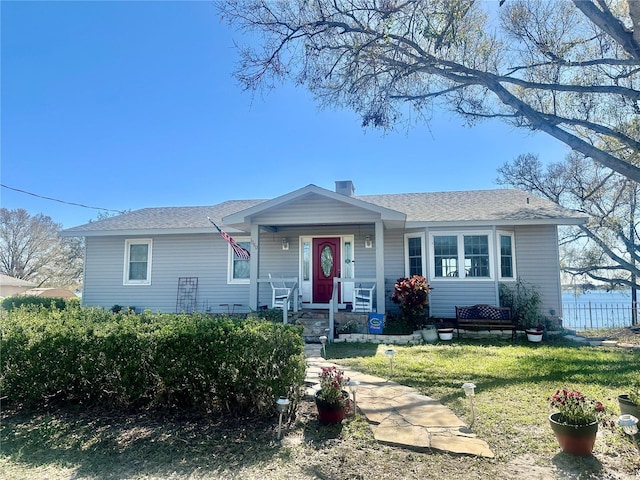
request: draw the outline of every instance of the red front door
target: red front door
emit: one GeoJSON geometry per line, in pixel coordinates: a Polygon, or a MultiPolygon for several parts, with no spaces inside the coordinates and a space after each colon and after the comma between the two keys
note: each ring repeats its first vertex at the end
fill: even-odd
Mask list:
{"type": "Polygon", "coordinates": [[[341,273],[340,267],[341,263],[340,258],[340,246],[341,242],[339,237],[333,238],[313,238],[313,303],[328,303],[331,298],[333,290],[333,277],[340,277],[341,273]]]}

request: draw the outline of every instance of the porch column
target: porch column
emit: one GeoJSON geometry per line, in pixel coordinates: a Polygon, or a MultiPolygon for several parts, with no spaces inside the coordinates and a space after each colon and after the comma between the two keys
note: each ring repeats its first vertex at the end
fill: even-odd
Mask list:
{"type": "Polygon", "coordinates": [[[249,308],[253,311],[258,311],[258,297],[259,285],[257,281],[259,274],[259,255],[260,257],[259,230],[260,226],[257,224],[251,224],[251,252],[250,271],[249,294],[249,308]],[[255,247],[256,244],[258,248],[255,247]]]}
{"type": "Polygon", "coordinates": [[[375,223],[375,248],[376,270],[376,287],[377,313],[385,313],[386,308],[385,289],[385,279],[384,256],[384,228],[382,220],[377,220],[375,223]]]}

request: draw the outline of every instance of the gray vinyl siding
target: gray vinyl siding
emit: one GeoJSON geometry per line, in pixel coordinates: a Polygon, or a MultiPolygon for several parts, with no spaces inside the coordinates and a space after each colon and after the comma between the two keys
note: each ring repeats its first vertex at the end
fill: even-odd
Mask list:
{"type": "MultiPolygon", "coordinates": [[[[228,244],[218,234],[198,234],[143,236],[138,238],[151,238],[153,242],[151,285],[123,285],[125,240],[136,237],[112,236],[86,238],[86,253],[83,304],[109,308],[116,304],[155,311],[174,312],[176,308],[178,277],[198,277],[197,310],[226,313],[227,307],[220,304],[241,304],[234,310],[239,313],[249,311],[249,284],[228,284],[228,244]]],[[[276,276],[297,277],[300,273],[300,237],[354,235],[355,278],[370,278],[376,276],[375,261],[375,247],[378,243],[373,223],[355,223],[320,226],[280,226],[274,232],[261,230],[259,256],[254,252],[252,261],[259,259],[258,276],[265,279],[269,273],[276,276]],[[363,245],[368,234],[373,239],[374,248],[367,249],[363,245]],[[282,250],[282,240],[285,236],[289,243],[289,250],[282,250]]],[[[556,226],[520,226],[503,229],[514,231],[516,270],[519,277],[539,288],[543,298],[543,313],[548,315],[551,309],[561,316],[561,297],[556,226]]],[[[497,281],[429,279],[434,289],[430,296],[430,315],[441,318],[454,318],[456,305],[469,305],[479,303],[497,304],[497,281]]],[[[390,301],[396,279],[405,275],[404,230],[384,230],[385,311],[397,311],[398,307],[390,301]]],[[[271,289],[268,283],[261,283],[258,292],[258,305],[271,306],[271,289]]],[[[429,232],[425,232],[427,267],[430,260],[429,232]]],[[[310,202],[318,207],[331,208],[336,202],[310,202]]],[[[300,221],[303,216],[309,221],[310,213],[300,211],[300,221]]],[[[237,239],[249,237],[244,235],[234,234],[237,239]]],[[[266,225],[264,218],[259,223],[266,225]]]]}
{"type": "Polygon", "coordinates": [[[279,209],[274,209],[252,218],[253,223],[268,225],[308,225],[311,219],[315,225],[330,224],[352,224],[373,222],[381,217],[379,213],[368,211],[352,205],[327,198],[312,195],[305,198],[298,199],[294,202],[284,205],[279,209]]]}
{"type": "Polygon", "coordinates": [[[556,226],[523,226],[515,228],[516,258],[516,265],[518,277],[530,284],[537,287],[542,297],[541,313],[547,316],[553,316],[550,310],[554,310],[556,316],[562,316],[562,309],[559,262],[559,250],[556,226]]]}
{"type": "Polygon", "coordinates": [[[178,277],[198,277],[197,310],[226,311],[226,307],[221,307],[220,303],[238,303],[247,305],[248,285],[227,284],[228,243],[215,234],[195,234],[193,235],[166,235],[153,237],[151,285],[123,285],[123,277],[125,246],[125,240],[132,237],[87,237],[86,245],[85,279],[83,297],[83,304],[109,308],[116,304],[124,306],[132,306],[139,310],[149,309],[153,311],[176,312],[178,277]]]}

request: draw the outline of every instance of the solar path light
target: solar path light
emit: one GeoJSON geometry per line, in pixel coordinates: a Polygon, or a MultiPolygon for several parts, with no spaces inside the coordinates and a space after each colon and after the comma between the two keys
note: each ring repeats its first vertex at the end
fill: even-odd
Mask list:
{"type": "Polygon", "coordinates": [[[285,397],[281,396],[276,402],[276,408],[279,413],[278,435],[277,437],[279,441],[281,437],[281,430],[283,413],[288,410],[290,403],[289,399],[285,397]]]}
{"type": "Polygon", "coordinates": [[[357,380],[351,380],[345,384],[349,387],[349,389],[353,396],[354,408],[354,417],[358,416],[357,415],[356,412],[357,408],[356,395],[360,382],[357,380]]]}
{"type": "Polygon", "coordinates": [[[630,435],[636,448],[640,451],[635,435],[638,433],[638,424],[639,420],[635,416],[628,414],[622,414],[618,419],[618,425],[621,426],[626,434],[630,435]]]}
{"type": "Polygon", "coordinates": [[[462,385],[465,395],[469,398],[471,410],[471,421],[469,427],[473,426],[475,419],[475,415],[473,399],[475,395],[475,391],[476,385],[472,383],[468,382],[462,385]]]}
{"type": "Polygon", "coordinates": [[[390,379],[393,375],[393,359],[395,354],[396,354],[395,350],[391,349],[387,349],[385,352],[385,356],[386,354],[389,359],[390,363],[390,379]]]}
{"type": "Polygon", "coordinates": [[[328,337],[324,335],[323,335],[319,337],[320,342],[322,347],[323,357],[324,358],[326,359],[326,344],[328,337]]]}

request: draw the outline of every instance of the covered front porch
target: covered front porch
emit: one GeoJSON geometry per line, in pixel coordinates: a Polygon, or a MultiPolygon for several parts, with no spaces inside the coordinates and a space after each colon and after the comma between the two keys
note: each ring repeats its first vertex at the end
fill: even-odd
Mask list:
{"type": "Polygon", "coordinates": [[[390,252],[385,237],[391,230],[401,236],[406,216],[402,213],[353,198],[352,182],[335,182],[348,184],[346,190],[333,192],[311,185],[278,198],[254,206],[223,218],[223,224],[251,234],[246,240],[251,250],[251,260],[248,264],[249,308],[253,310],[278,306],[274,295],[275,281],[285,284],[287,289],[286,308],[295,312],[301,309],[327,310],[331,315],[339,311],[353,311],[362,308],[373,312],[384,313],[386,309],[385,270],[385,256],[390,252]],[[361,298],[367,289],[370,298],[365,301],[361,298]]]}

